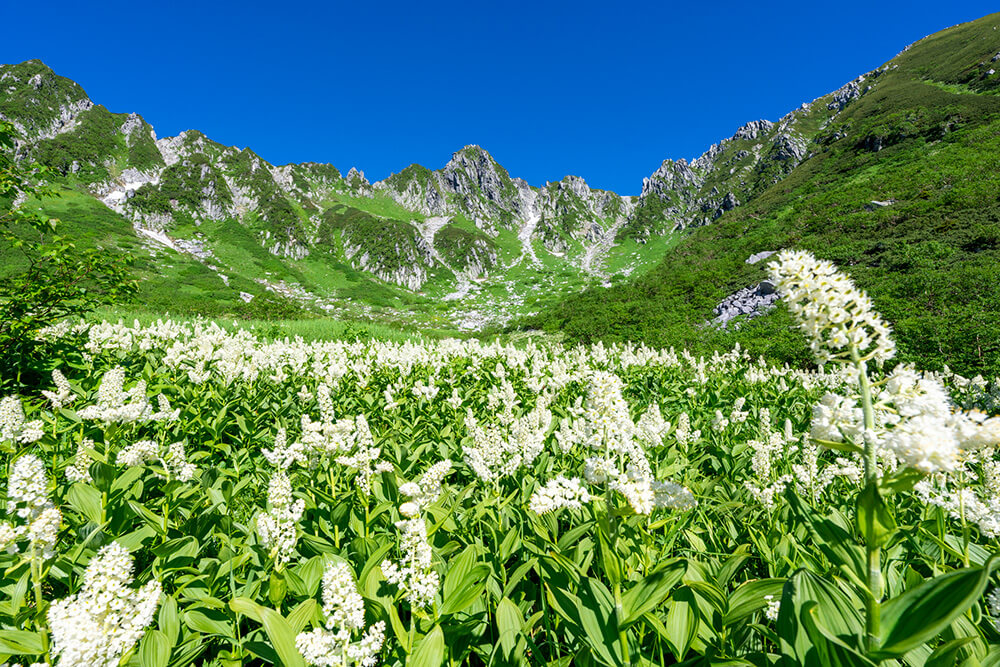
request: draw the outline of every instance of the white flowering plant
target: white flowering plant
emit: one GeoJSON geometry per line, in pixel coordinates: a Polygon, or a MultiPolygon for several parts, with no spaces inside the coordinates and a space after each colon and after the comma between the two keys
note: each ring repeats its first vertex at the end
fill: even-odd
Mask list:
{"type": "MultiPolygon", "coordinates": [[[[900,661],[958,654],[985,660],[1000,642],[985,594],[1000,529],[1000,460],[992,443],[991,382],[900,366],[868,373],[875,463],[866,471],[866,410],[857,363],[872,367],[891,350],[871,314],[859,320],[871,340],[854,361],[850,345],[834,347],[820,370],[774,366],[738,348],[706,357],[630,344],[581,346],[448,340],[414,342],[266,339],[244,328],[205,322],[67,323],[42,334],[80,352],[79,360],[3,404],[1,453],[6,476],[0,523],[0,663],[72,665],[71,630],[104,624],[115,638],[101,658],[142,667],[263,664],[595,664],[870,664],[904,645],[913,645],[900,661]],[[875,544],[885,593],[876,652],[864,647],[869,547],[875,544]],[[118,563],[110,603],[132,614],[89,605],[88,567],[103,560],[118,563]],[[932,610],[969,609],[957,617],[899,613],[923,583],[949,581],[947,596],[922,598],[932,610]],[[866,489],[873,468],[879,496],[866,489]]],[[[858,315],[867,301],[853,294],[849,311],[858,315]]],[[[817,345],[835,344],[828,332],[816,330],[817,345]]]]}

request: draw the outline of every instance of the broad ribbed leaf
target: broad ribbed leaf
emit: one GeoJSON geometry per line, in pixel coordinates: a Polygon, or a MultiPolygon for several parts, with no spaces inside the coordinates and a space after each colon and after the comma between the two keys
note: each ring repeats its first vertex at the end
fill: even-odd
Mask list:
{"type": "Polygon", "coordinates": [[[861,653],[859,649],[847,644],[821,621],[822,614],[819,609],[819,605],[815,603],[809,603],[803,608],[801,616],[803,624],[818,653],[816,664],[825,667],[876,667],[876,663],[871,661],[861,653]]]}
{"type": "Polygon", "coordinates": [[[141,641],[139,653],[140,663],[141,667],[167,667],[171,653],[171,643],[163,632],[155,629],[147,629],[141,641]]]}
{"type": "Polygon", "coordinates": [[[499,637],[499,642],[505,659],[509,661],[522,631],[523,623],[523,616],[519,608],[508,598],[504,597],[499,602],[496,612],[496,621],[499,637]]]}
{"type": "Polygon", "coordinates": [[[856,584],[864,585],[865,575],[867,567],[865,553],[855,540],[844,517],[834,510],[822,517],[811,508],[807,507],[792,489],[785,493],[786,500],[796,517],[806,525],[816,545],[833,564],[839,566],[856,584]]]}
{"type": "Polygon", "coordinates": [[[305,667],[305,664],[295,645],[295,633],[290,625],[278,612],[262,606],[260,612],[264,629],[275,651],[281,659],[284,667],[305,667]]]}
{"type": "Polygon", "coordinates": [[[425,637],[418,642],[407,663],[413,667],[440,667],[444,660],[445,652],[445,645],[443,633],[440,626],[436,625],[425,637]]]}
{"type": "Polygon", "coordinates": [[[872,483],[867,485],[857,498],[856,509],[856,521],[858,531],[864,538],[867,545],[881,547],[887,542],[889,537],[896,528],[896,524],[884,500],[879,493],[878,486],[872,483]]]}
{"type": "Polygon", "coordinates": [[[777,625],[782,654],[802,665],[822,665],[822,657],[828,652],[824,635],[829,634],[848,646],[861,646],[864,625],[857,607],[836,584],[804,570],[798,570],[784,585],[777,625]],[[810,632],[811,627],[806,625],[803,616],[811,608],[814,620],[822,626],[823,633],[810,632]]]}
{"type": "Polygon", "coordinates": [[[40,655],[43,651],[42,637],[39,633],[13,630],[2,630],[0,633],[0,655],[40,655]]]}
{"type": "Polygon", "coordinates": [[[998,562],[994,556],[982,567],[962,569],[940,575],[882,604],[881,619],[880,648],[877,655],[886,658],[898,656],[938,635],[957,617],[966,611],[983,593],[989,581],[989,577],[998,562]]]}
{"type": "Polygon", "coordinates": [[[723,620],[723,625],[729,625],[740,621],[751,614],[767,606],[768,602],[764,597],[770,595],[775,601],[780,599],[786,579],[763,579],[744,583],[738,587],[728,599],[728,610],[723,620]]]}
{"type": "Polygon", "coordinates": [[[624,617],[624,626],[628,627],[640,620],[642,616],[662,603],[669,595],[674,586],[681,580],[685,569],[683,562],[677,561],[664,568],[652,573],[632,586],[622,597],[622,606],[624,617]]]}
{"type": "Polygon", "coordinates": [[[676,659],[682,662],[698,632],[699,616],[693,591],[686,587],[682,587],[673,594],[664,627],[667,634],[667,640],[676,659]]]}

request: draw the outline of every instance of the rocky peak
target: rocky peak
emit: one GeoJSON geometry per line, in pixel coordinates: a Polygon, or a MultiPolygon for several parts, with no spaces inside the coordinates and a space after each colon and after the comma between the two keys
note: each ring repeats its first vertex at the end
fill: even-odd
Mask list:
{"type": "Polygon", "coordinates": [[[733,136],[731,140],[755,140],[760,135],[770,131],[774,126],[775,123],[763,119],[752,121],[739,128],[733,136]]]}
{"type": "Polygon", "coordinates": [[[345,179],[349,185],[353,187],[358,186],[368,186],[370,184],[363,171],[359,170],[354,167],[351,167],[345,179]]]}
{"type": "Polygon", "coordinates": [[[468,186],[473,185],[490,201],[500,201],[505,187],[511,185],[510,176],[487,151],[476,145],[469,145],[454,153],[442,171],[442,175],[452,191],[460,195],[474,196],[478,193],[468,186]]]}
{"type": "Polygon", "coordinates": [[[73,128],[79,115],[94,106],[82,87],[71,80],[57,75],[47,66],[39,60],[29,60],[16,65],[0,65],[0,118],[11,122],[25,141],[34,142],[53,137],[73,128]]]}

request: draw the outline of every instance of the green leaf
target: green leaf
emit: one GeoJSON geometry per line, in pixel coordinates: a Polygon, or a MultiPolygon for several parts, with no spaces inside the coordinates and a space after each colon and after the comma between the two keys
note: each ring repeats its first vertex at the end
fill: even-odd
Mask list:
{"type": "MultiPolygon", "coordinates": [[[[607,580],[614,584],[621,583],[623,574],[623,566],[620,558],[611,546],[604,531],[603,527],[599,525],[597,532],[601,565],[607,580]]],[[[560,548],[565,548],[560,545],[560,548]]]]}
{"type": "Polygon", "coordinates": [[[76,483],[70,489],[67,495],[67,499],[70,505],[89,521],[95,524],[100,524],[102,512],[102,495],[100,491],[88,485],[81,483],[76,483]]]}
{"type": "Polygon", "coordinates": [[[217,635],[229,638],[235,637],[230,619],[218,610],[206,608],[201,608],[188,611],[184,614],[184,622],[191,629],[206,634],[213,635],[217,635]]]}
{"type": "Polygon", "coordinates": [[[746,582],[737,588],[729,598],[728,605],[728,610],[723,620],[723,625],[730,625],[740,621],[755,612],[767,606],[768,601],[764,597],[770,595],[776,600],[780,599],[786,579],[764,579],[746,582]]]}
{"type": "Polygon", "coordinates": [[[849,576],[856,585],[865,586],[867,565],[865,552],[856,542],[843,516],[834,510],[822,517],[803,503],[792,488],[785,493],[785,498],[795,516],[806,525],[816,545],[833,564],[839,566],[843,572],[849,576]]]}
{"type": "Polygon", "coordinates": [[[881,607],[881,626],[879,650],[876,655],[886,658],[899,656],[936,636],[977,601],[989,583],[989,577],[997,563],[997,557],[993,557],[984,566],[957,570],[935,577],[904,593],[883,603],[881,607]]]}
{"type": "Polygon", "coordinates": [[[143,667],[167,667],[171,654],[172,644],[164,633],[156,629],[149,629],[145,633],[140,644],[139,655],[140,665],[143,667]]]}
{"type": "Polygon", "coordinates": [[[549,586],[552,597],[553,607],[571,627],[574,634],[580,637],[600,660],[606,664],[615,665],[622,665],[622,651],[614,617],[614,607],[611,594],[601,582],[587,577],[580,577],[578,595],[558,586],[549,586]]]}
{"type": "Polygon", "coordinates": [[[959,653],[963,647],[972,642],[976,641],[977,637],[963,637],[946,642],[935,649],[928,658],[923,667],[951,667],[956,664],[959,653]]]}
{"type": "Polygon", "coordinates": [[[925,473],[915,469],[907,467],[908,468],[901,468],[883,477],[879,481],[879,489],[888,494],[904,492],[912,490],[915,484],[925,477],[925,473]]]}
{"type": "Polygon", "coordinates": [[[295,633],[287,621],[277,611],[261,606],[260,613],[263,626],[274,649],[282,661],[285,667],[305,667],[305,663],[295,646],[295,633]]]}
{"type": "Polygon", "coordinates": [[[180,629],[180,623],[178,613],[176,600],[171,596],[165,596],[164,600],[158,612],[158,624],[159,628],[165,635],[169,641],[171,646],[177,642],[180,629]]]}
{"type": "Polygon", "coordinates": [[[521,634],[524,621],[521,611],[509,598],[503,597],[498,604],[495,617],[499,636],[499,641],[505,660],[510,661],[513,652],[516,647],[521,634]]]}
{"type": "Polygon", "coordinates": [[[440,667],[444,660],[445,652],[445,645],[443,633],[440,625],[435,625],[433,629],[418,642],[407,663],[415,667],[440,667]]]}
{"type": "Polygon", "coordinates": [[[864,656],[859,650],[848,644],[839,636],[825,626],[821,619],[823,615],[817,603],[809,601],[802,611],[802,620],[805,627],[820,655],[818,664],[828,667],[876,667],[876,663],[864,656]]]}
{"type": "Polygon", "coordinates": [[[698,632],[699,616],[694,594],[690,588],[682,587],[676,591],[672,597],[664,626],[666,633],[666,638],[673,654],[678,661],[683,661],[698,632]]]}
{"type": "Polygon", "coordinates": [[[295,634],[302,632],[308,623],[314,616],[319,606],[315,599],[307,599],[295,607],[289,614],[287,620],[289,625],[295,634]]]}
{"type": "Polygon", "coordinates": [[[230,600],[229,607],[234,611],[245,615],[262,624],[274,650],[285,667],[306,667],[295,646],[295,639],[296,633],[290,623],[276,611],[258,604],[247,598],[240,597],[230,600]]]}
{"type": "Polygon", "coordinates": [[[13,630],[2,630],[0,633],[0,655],[39,655],[43,653],[43,646],[41,633],[13,630]]]}
{"type": "Polygon", "coordinates": [[[857,497],[856,510],[856,520],[858,532],[864,537],[866,544],[873,547],[880,547],[884,545],[897,526],[886,504],[880,494],[877,484],[869,483],[857,497]]]}
{"type": "Polygon", "coordinates": [[[846,595],[842,587],[801,568],[785,582],[777,625],[782,655],[800,665],[822,665],[826,656],[838,652],[830,644],[827,635],[835,637],[839,643],[848,646],[861,646],[864,625],[858,610],[859,601],[853,600],[846,595]],[[812,619],[805,619],[806,612],[813,613],[812,619]]]}
{"type": "Polygon", "coordinates": [[[464,610],[481,597],[485,586],[484,578],[490,573],[489,567],[481,564],[476,564],[477,555],[474,549],[469,547],[453,561],[445,577],[442,587],[442,604],[440,610],[440,615],[446,615],[458,613],[464,610]]]}
{"type": "Polygon", "coordinates": [[[681,580],[685,571],[685,566],[683,562],[678,560],[650,574],[630,588],[622,597],[622,608],[624,616],[624,627],[628,627],[640,620],[643,615],[651,611],[666,599],[675,585],[681,580]]]}

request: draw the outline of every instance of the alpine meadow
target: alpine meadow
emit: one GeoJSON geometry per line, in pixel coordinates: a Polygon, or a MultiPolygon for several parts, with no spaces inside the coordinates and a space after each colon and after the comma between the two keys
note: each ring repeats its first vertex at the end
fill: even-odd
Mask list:
{"type": "Polygon", "coordinates": [[[666,160],[628,196],[593,187],[576,175],[535,186],[511,174],[482,146],[466,145],[438,170],[414,164],[379,181],[316,161],[279,165],[190,129],[164,138],[138,113],[114,113],[37,58],[0,68],[0,667],[356,667],[395,666],[1000,667],[1000,13],[925,36],[887,62],[776,120],[752,120],[693,160],[666,160]]]}

